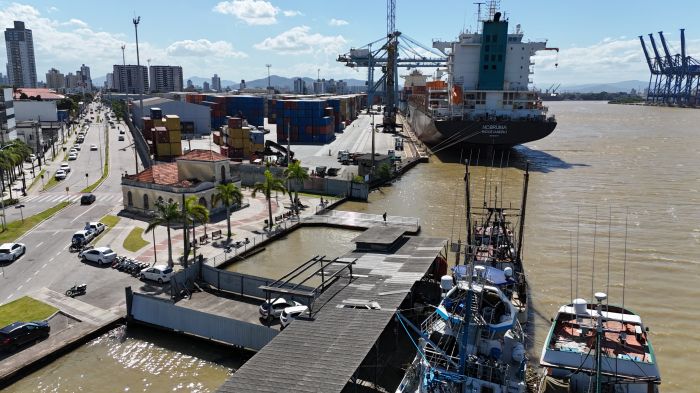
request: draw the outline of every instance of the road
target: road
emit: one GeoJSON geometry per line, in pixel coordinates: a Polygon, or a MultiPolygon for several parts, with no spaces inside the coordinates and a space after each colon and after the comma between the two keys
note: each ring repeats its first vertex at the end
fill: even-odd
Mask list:
{"type": "MultiPolygon", "coordinates": [[[[73,203],[17,240],[27,245],[27,253],[15,262],[3,266],[0,272],[0,303],[5,303],[44,287],[62,293],[75,283],[88,282],[88,293],[80,299],[95,306],[120,312],[124,305],[124,287],[130,285],[136,288],[155,290],[139,280],[110,268],[81,263],[76,254],[67,251],[73,233],[83,228],[85,221],[96,221],[108,214],[115,214],[121,209],[122,203],[120,181],[125,170],[134,171],[134,155],[130,143],[130,133],[125,133],[126,141],[118,141],[119,132],[110,128],[108,132],[110,169],[108,178],[95,192],[97,199],[94,204],[82,206],[78,203],[73,203]]],[[[58,186],[62,189],[68,185],[70,191],[67,196],[65,192],[48,192],[36,197],[27,197],[25,212],[44,209],[55,205],[62,198],[74,199],[80,196],[74,192],[85,187],[85,173],[89,174],[90,181],[96,181],[100,175],[98,151],[89,152],[89,144],[98,142],[98,125],[93,125],[87,136],[79,158],[71,163],[72,168],[71,175],[58,186]]],[[[8,209],[8,219],[12,209],[8,209]]]]}

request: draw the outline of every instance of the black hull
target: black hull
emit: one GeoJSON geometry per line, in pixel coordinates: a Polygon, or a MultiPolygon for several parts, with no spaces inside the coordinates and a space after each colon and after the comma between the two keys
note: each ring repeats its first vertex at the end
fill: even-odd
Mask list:
{"type": "Polygon", "coordinates": [[[493,121],[489,120],[479,121],[454,119],[450,120],[434,120],[419,109],[409,105],[409,119],[413,131],[420,140],[429,145],[443,144],[441,146],[453,145],[470,145],[481,146],[485,145],[497,147],[509,147],[539,140],[551,134],[557,125],[556,121],[493,121]]]}

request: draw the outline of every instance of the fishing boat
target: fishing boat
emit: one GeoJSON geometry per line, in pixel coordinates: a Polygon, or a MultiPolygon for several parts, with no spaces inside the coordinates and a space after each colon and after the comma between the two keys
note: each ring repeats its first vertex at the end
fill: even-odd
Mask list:
{"type": "Polygon", "coordinates": [[[539,364],[545,369],[538,388],[538,393],[553,392],[592,393],[658,393],[661,379],[656,357],[649,336],[640,316],[626,308],[605,303],[607,295],[601,292],[594,294],[598,304],[588,304],[585,299],[576,299],[571,303],[559,308],[543,347],[539,364]]]}
{"type": "Polygon", "coordinates": [[[527,366],[525,346],[525,336],[517,319],[517,312],[507,296],[496,286],[490,285],[479,274],[477,280],[461,280],[454,284],[451,277],[445,276],[441,283],[445,295],[438,307],[418,328],[399,313],[398,317],[402,325],[412,327],[419,335],[418,352],[397,389],[396,393],[419,392],[459,392],[522,393],[526,391],[525,375],[527,366]]]}

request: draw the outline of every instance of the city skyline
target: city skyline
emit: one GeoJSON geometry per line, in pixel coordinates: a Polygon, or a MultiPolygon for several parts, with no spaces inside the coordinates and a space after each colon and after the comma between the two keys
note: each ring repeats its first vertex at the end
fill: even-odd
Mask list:
{"type": "MultiPolygon", "coordinates": [[[[182,66],[184,78],[219,76],[222,80],[261,79],[267,76],[266,64],[271,64],[271,74],[287,77],[304,76],[315,77],[313,70],[321,69],[321,77],[327,79],[366,79],[366,71],[350,69],[335,61],[337,55],[382,37],[386,32],[385,4],[366,1],[349,8],[315,0],[303,2],[291,1],[234,0],[184,3],[176,7],[162,7],[160,2],[139,3],[128,1],[118,4],[102,4],[97,10],[85,1],[65,3],[42,1],[5,3],[0,15],[0,21],[6,29],[16,20],[25,22],[27,28],[33,30],[39,80],[53,67],[62,71],[74,69],[90,58],[93,79],[103,78],[115,64],[121,64],[121,45],[126,44],[126,64],[136,64],[134,31],[131,19],[136,15],[143,17],[139,29],[142,64],[149,58],[153,65],[182,66]]],[[[555,82],[566,84],[599,83],[649,78],[637,35],[664,30],[673,50],[678,47],[678,28],[686,27],[689,54],[697,56],[700,50],[700,31],[693,31],[692,17],[700,6],[691,3],[682,14],[673,11],[674,7],[658,7],[650,1],[634,2],[634,9],[624,4],[607,4],[605,10],[583,4],[561,4],[543,1],[529,1],[527,5],[503,0],[502,7],[513,27],[521,23],[526,40],[548,39],[550,46],[562,48],[559,54],[544,52],[535,57],[534,84],[540,87],[555,82]]],[[[397,29],[428,46],[434,38],[453,39],[464,29],[473,29],[476,24],[476,5],[446,0],[444,6],[455,11],[426,19],[424,8],[401,2],[397,4],[397,29]]]]}

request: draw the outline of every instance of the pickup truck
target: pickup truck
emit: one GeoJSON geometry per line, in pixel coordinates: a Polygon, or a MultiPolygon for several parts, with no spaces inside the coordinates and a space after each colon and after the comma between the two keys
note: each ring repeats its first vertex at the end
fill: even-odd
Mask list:
{"type": "Polygon", "coordinates": [[[106,228],[106,226],[100,222],[87,222],[85,226],[84,230],[93,232],[95,236],[96,236],[102,233],[106,228]]]}

